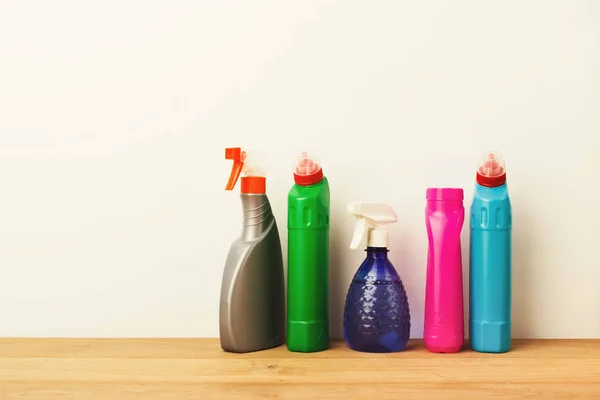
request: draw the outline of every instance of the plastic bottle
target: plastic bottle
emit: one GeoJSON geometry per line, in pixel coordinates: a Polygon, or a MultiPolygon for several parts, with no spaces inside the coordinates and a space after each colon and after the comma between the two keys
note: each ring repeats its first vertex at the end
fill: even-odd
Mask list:
{"type": "Polygon", "coordinates": [[[439,353],[453,353],[460,350],[464,341],[464,319],[461,244],[460,237],[464,219],[463,190],[450,188],[428,188],[426,194],[427,201],[426,212],[426,223],[429,242],[425,304],[424,334],[423,334],[425,346],[429,351],[439,353]]]}
{"type": "Polygon", "coordinates": [[[222,349],[229,352],[242,353],[272,348],[283,344],[285,331],[285,306],[283,261],[280,239],[277,227],[266,192],[266,179],[258,169],[258,163],[248,159],[246,153],[239,148],[228,148],[225,153],[227,158],[234,161],[226,191],[233,189],[242,171],[246,175],[241,178],[241,198],[243,213],[243,225],[241,235],[231,246],[226,262],[221,285],[220,308],[220,340],[222,349]]]}
{"type": "Polygon", "coordinates": [[[511,343],[511,243],[512,213],[506,180],[506,174],[504,161],[500,154],[491,152],[485,154],[480,162],[477,173],[475,192],[471,208],[470,233],[470,341],[472,349],[481,352],[500,353],[509,351],[511,343]]]}
{"type": "Polygon", "coordinates": [[[329,263],[329,238],[330,192],[328,182],[317,159],[303,152],[297,161],[294,172],[295,183],[288,194],[288,250],[287,337],[286,341],[288,350],[298,352],[315,352],[327,349],[329,340],[328,285],[329,263]]]}
{"type": "Polygon", "coordinates": [[[396,352],[404,349],[408,342],[411,329],[409,304],[403,284],[397,272],[388,258],[388,248],[389,236],[386,225],[397,222],[397,217],[390,205],[375,203],[350,203],[348,210],[357,220],[354,236],[350,248],[355,250],[367,235],[367,257],[354,276],[347,294],[344,312],[344,337],[350,348],[357,351],[376,353],[396,352]]]}

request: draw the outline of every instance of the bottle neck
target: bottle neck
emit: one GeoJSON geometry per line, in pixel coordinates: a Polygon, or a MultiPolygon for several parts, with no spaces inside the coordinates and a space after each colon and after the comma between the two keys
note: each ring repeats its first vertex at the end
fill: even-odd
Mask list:
{"type": "Polygon", "coordinates": [[[367,247],[365,251],[367,252],[367,258],[378,259],[387,259],[389,250],[387,248],[383,247],[367,247]]]}
{"type": "Polygon", "coordinates": [[[494,187],[487,187],[479,184],[475,184],[475,196],[478,197],[491,198],[495,198],[505,196],[508,194],[507,183],[500,186],[494,187]]]}
{"type": "Polygon", "coordinates": [[[462,200],[427,200],[427,209],[434,211],[453,211],[462,210],[464,207],[462,200]]]}
{"type": "Polygon", "coordinates": [[[272,223],[274,219],[272,211],[268,197],[264,194],[241,194],[240,196],[242,205],[243,215],[243,221],[242,238],[249,241],[262,236],[272,223]]]}

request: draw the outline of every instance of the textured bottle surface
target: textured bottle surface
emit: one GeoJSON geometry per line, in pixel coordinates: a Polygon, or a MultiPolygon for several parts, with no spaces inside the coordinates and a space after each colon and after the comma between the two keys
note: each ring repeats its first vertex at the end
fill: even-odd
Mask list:
{"type": "Polygon", "coordinates": [[[221,346],[225,351],[242,353],[267,349],[281,345],[284,341],[285,320],[283,263],[280,239],[276,223],[267,196],[263,194],[241,194],[244,217],[242,234],[231,246],[226,263],[221,286],[220,313],[220,334],[221,346]]]}
{"type": "Polygon", "coordinates": [[[436,200],[428,200],[426,211],[426,222],[429,242],[425,307],[424,332],[424,342],[429,351],[450,353],[460,350],[464,341],[464,319],[461,248],[460,235],[464,220],[464,207],[461,200],[446,201],[436,200]]]}
{"type": "Polygon", "coordinates": [[[410,335],[410,312],[408,300],[402,281],[387,256],[387,250],[380,248],[367,248],[367,257],[355,275],[350,286],[346,299],[344,314],[344,337],[350,348],[357,351],[376,353],[395,352],[404,349],[408,342],[410,335]]]}
{"type": "Polygon", "coordinates": [[[328,349],[329,331],[328,294],[330,192],[327,178],[323,180],[315,185],[305,186],[294,184],[288,195],[288,294],[287,337],[286,341],[289,351],[312,352],[328,349]]]}
{"type": "Polygon", "coordinates": [[[496,353],[509,351],[511,342],[511,242],[512,214],[511,205],[506,184],[498,187],[485,187],[477,184],[471,209],[470,234],[470,338],[471,346],[475,351],[496,353]]]}

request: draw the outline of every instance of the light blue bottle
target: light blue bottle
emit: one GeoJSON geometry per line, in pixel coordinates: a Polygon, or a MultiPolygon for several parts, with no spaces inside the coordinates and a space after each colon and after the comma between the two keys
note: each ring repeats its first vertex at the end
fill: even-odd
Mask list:
{"type": "Polygon", "coordinates": [[[486,153],[478,168],[475,192],[470,213],[470,343],[474,351],[490,353],[502,353],[510,350],[511,342],[511,238],[512,218],[511,205],[506,180],[505,164],[499,153],[486,153]]]}

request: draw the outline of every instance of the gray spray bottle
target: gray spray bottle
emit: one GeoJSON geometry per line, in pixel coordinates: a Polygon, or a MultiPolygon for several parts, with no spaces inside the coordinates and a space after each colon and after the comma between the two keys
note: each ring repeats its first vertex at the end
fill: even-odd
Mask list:
{"type": "Polygon", "coordinates": [[[241,235],[231,246],[226,262],[221,286],[220,307],[220,340],[222,349],[229,352],[244,353],[272,348],[283,344],[285,337],[285,294],[283,260],[280,239],[275,219],[266,192],[266,179],[247,158],[247,154],[239,148],[227,148],[226,158],[234,161],[232,170],[226,190],[232,190],[242,172],[246,175],[241,178],[241,199],[243,211],[243,226],[241,235]]]}

